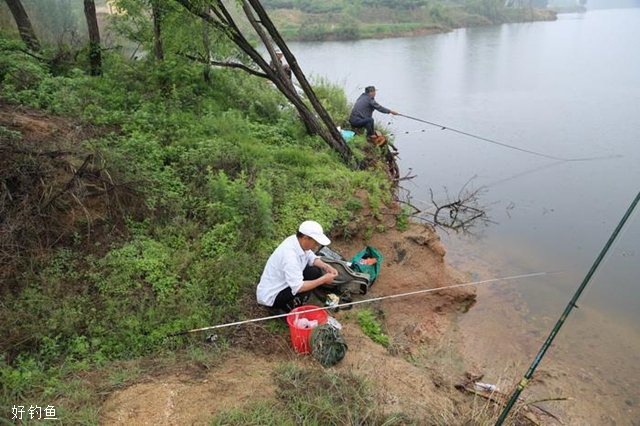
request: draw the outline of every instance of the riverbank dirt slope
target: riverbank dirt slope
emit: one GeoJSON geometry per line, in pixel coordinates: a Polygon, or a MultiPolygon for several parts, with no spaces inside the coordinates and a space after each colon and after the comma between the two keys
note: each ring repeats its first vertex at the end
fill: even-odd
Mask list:
{"type": "MultiPolygon", "coordinates": [[[[393,210],[382,215],[387,221],[373,225],[386,230],[365,239],[362,229],[347,239],[336,238],[331,247],[348,258],[367,245],[377,248],[385,257],[379,278],[368,294],[354,300],[406,293],[426,289],[444,289],[419,295],[383,300],[333,314],[343,325],[343,334],[349,347],[346,357],[330,370],[352,373],[367,379],[375,391],[376,402],[383,413],[403,413],[420,424],[473,424],[493,413],[486,400],[455,388],[468,377],[479,377],[481,372],[470,372],[459,348],[460,333],[456,333],[457,318],[474,305],[476,292],[473,286],[454,288],[446,287],[470,281],[469,277],[449,267],[445,259],[446,251],[434,229],[428,226],[413,224],[403,231],[395,229],[393,210]],[[353,313],[362,307],[372,309],[378,316],[392,344],[387,348],[375,343],[361,331],[353,313]]],[[[202,362],[192,355],[173,361],[148,359],[130,362],[140,364],[141,374],[122,380],[122,385],[102,386],[103,379],[96,377],[97,387],[104,390],[99,422],[108,425],[162,425],[207,424],[215,414],[234,408],[242,408],[259,401],[276,402],[276,386],[272,373],[285,362],[293,362],[304,367],[321,368],[312,357],[296,354],[291,347],[287,329],[274,320],[230,328],[222,334],[230,348],[219,348],[216,343],[202,345],[205,351],[220,354],[218,358],[202,356],[208,362],[202,362]]],[[[5,153],[40,156],[51,161],[64,161],[72,166],[61,168],[66,174],[51,180],[64,186],[83,163],[87,155],[75,146],[83,140],[99,134],[102,130],[81,128],[66,120],[47,116],[37,111],[0,104],[0,123],[11,131],[19,132],[26,145],[6,144],[5,153]]],[[[103,211],[87,203],[82,215],[72,209],[63,210],[59,222],[66,224],[64,230],[73,230],[75,218],[90,215],[96,224],[103,211]]],[[[248,318],[267,316],[268,312],[256,305],[252,294],[247,294],[245,304],[248,318]]],[[[31,192],[25,192],[24,197],[32,196],[31,192]]]]}
{"type": "MultiPolygon", "coordinates": [[[[475,291],[472,286],[377,302],[369,307],[381,312],[386,332],[393,342],[390,349],[386,349],[363,334],[350,310],[333,314],[343,325],[343,334],[349,346],[346,357],[333,369],[348,371],[365,377],[372,382],[383,411],[410,413],[413,418],[424,419],[431,415],[434,406],[451,407],[452,388],[441,391],[443,377],[426,363],[408,361],[408,356],[419,360],[424,345],[436,346],[459,312],[465,311],[474,303],[475,291]]],[[[222,410],[242,407],[256,400],[274,398],[275,389],[270,374],[280,362],[291,361],[305,365],[315,365],[313,357],[296,355],[290,347],[287,330],[275,336],[268,334],[261,325],[246,325],[232,332],[235,344],[220,365],[195,378],[185,372],[161,373],[113,394],[106,400],[102,411],[104,424],[206,424],[211,417],[222,410]]],[[[407,231],[390,230],[373,236],[368,244],[380,250],[385,257],[379,278],[365,298],[403,293],[422,289],[443,287],[464,282],[465,277],[448,267],[444,260],[445,250],[432,228],[413,224],[407,231]]],[[[365,245],[364,240],[352,239],[348,241],[336,241],[331,247],[349,258],[365,245]]],[[[255,316],[265,316],[268,312],[256,307],[255,316]]]]}
{"type": "MultiPolygon", "coordinates": [[[[474,380],[481,380],[482,372],[469,365],[461,349],[460,334],[457,330],[457,319],[475,303],[475,286],[447,288],[452,285],[469,282],[468,278],[445,263],[445,250],[432,227],[413,224],[405,231],[390,229],[365,241],[360,237],[334,242],[332,248],[349,258],[366,245],[376,247],[385,257],[380,275],[368,294],[354,300],[405,293],[425,289],[444,289],[418,295],[388,299],[365,305],[377,312],[392,343],[388,349],[374,342],[362,332],[353,312],[360,307],[331,314],[343,325],[342,333],[349,347],[344,359],[329,370],[352,373],[365,378],[375,390],[377,404],[384,414],[403,413],[418,424],[444,424],[449,425],[492,424],[502,406],[489,400],[500,401],[504,394],[472,393],[474,380]]],[[[159,372],[108,396],[102,408],[102,423],[110,425],[157,425],[206,424],[218,413],[232,409],[244,409],[259,400],[275,403],[277,391],[273,373],[283,362],[292,362],[304,367],[321,368],[311,356],[296,354],[291,347],[287,329],[275,334],[259,323],[239,326],[231,332],[232,347],[219,365],[200,370],[199,374],[193,374],[195,367],[190,364],[176,371],[159,372]]],[[[536,424],[555,425],[559,422],[539,409],[521,409],[513,424],[536,424]]],[[[253,313],[255,317],[266,316],[267,312],[256,306],[253,313]]]]}

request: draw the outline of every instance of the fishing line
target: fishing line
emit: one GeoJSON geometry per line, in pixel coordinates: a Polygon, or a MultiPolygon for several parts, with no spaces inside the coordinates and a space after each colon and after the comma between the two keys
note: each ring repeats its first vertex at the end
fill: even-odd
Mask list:
{"type": "MultiPolygon", "coordinates": [[[[558,271],[552,272],[541,272],[518,275],[511,276],[464,283],[443,287],[418,290],[410,292],[377,297],[353,302],[324,307],[318,307],[314,309],[305,310],[305,313],[309,313],[324,310],[333,309],[378,301],[403,297],[432,292],[488,283],[534,277],[562,273],[558,271]]],[[[288,313],[246,320],[200,328],[169,334],[168,337],[183,335],[203,331],[218,329],[274,319],[297,315],[295,312],[288,313]]]]}
{"type": "MultiPolygon", "coordinates": [[[[419,129],[417,130],[410,130],[406,131],[396,132],[389,133],[389,136],[397,136],[401,134],[410,134],[421,133],[425,133],[432,130],[433,129],[419,129]]],[[[388,121],[387,125],[391,125],[393,123],[389,122],[388,121]]]]}
{"type": "Polygon", "coordinates": [[[494,144],[507,148],[550,159],[567,162],[586,161],[614,158],[620,158],[621,155],[597,157],[575,158],[566,158],[554,156],[539,152],[525,149],[480,136],[467,132],[440,124],[402,114],[396,114],[400,116],[436,127],[440,127],[441,130],[447,130],[473,138],[494,144]]]}
{"type": "Polygon", "coordinates": [[[403,131],[404,132],[389,133],[389,136],[393,136],[404,135],[420,133],[425,133],[429,130],[427,129],[423,129],[421,130],[403,131]]]}

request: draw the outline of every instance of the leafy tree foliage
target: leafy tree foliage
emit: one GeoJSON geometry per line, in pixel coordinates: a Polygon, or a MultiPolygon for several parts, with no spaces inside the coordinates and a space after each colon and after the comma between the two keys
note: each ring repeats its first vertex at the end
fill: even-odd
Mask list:
{"type": "MultiPolygon", "coordinates": [[[[188,41],[177,46],[173,54],[185,56],[203,62],[207,65],[213,65],[237,68],[271,81],[293,105],[310,133],[319,135],[349,163],[352,159],[352,152],[341,136],[331,118],[317,98],[310,84],[260,3],[255,0],[244,0],[240,2],[243,14],[260,41],[269,53],[271,61],[267,61],[252,43],[246,29],[241,29],[231,9],[221,1],[207,3],[191,0],[151,0],[147,3],[130,0],[120,0],[115,4],[126,12],[121,20],[124,28],[141,43],[150,43],[148,27],[149,15],[158,16],[157,10],[161,8],[162,26],[171,25],[170,15],[176,16],[177,28],[184,27],[184,22],[196,19],[203,25],[207,26],[206,31],[202,26],[189,27],[201,30],[198,36],[194,37],[192,32],[187,31],[190,40],[197,40],[199,45],[196,56],[190,48],[194,43],[188,41]],[[274,44],[282,51],[306,98],[302,98],[281,66],[274,66],[270,64],[280,64],[276,57],[274,44]],[[216,38],[224,38],[228,40],[219,51],[217,44],[211,42],[212,33],[208,30],[213,30],[216,38]],[[140,27],[141,31],[129,31],[140,27]]],[[[152,39],[157,58],[160,31],[156,19],[152,39]]],[[[168,27],[163,31],[168,32],[172,28],[168,27]]],[[[174,43],[180,39],[173,37],[174,43]]]]}
{"type": "MultiPolygon", "coordinates": [[[[83,2],[78,0],[60,0],[52,1],[30,0],[20,0],[31,20],[35,33],[41,41],[53,44],[63,43],[72,44],[88,39],[84,17],[84,13],[83,2]]],[[[4,1],[0,3],[0,28],[11,28],[8,9],[4,1]],[[3,25],[6,21],[7,25],[3,25]]]]}
{"type": "Polygon", "coordinates": [[[423,31],[444,31],[470,25],[484,25],[505,22],[527,21],[539,19],[554,19],[554,15],[548,11],[531,9],[538,7],[544,9],[545,5],[540,2],[527,3],[525,8],[519,2],[515,8],[503,0],[337,0],[322,2],[307,0],[267,0],[263,2],[273,13],[288,38],[301,40],[348,39],[408,34],[423,31]],[[289,10],[299,10],[300,14],[292,15],[289,10]]]}
{"type": "Polygon", "coordinates": [[[362,5],[368,7],[387,7],[392,8],[407,9],[411,10],[422,6],[426,6],[429,2],[426,0],[407,0],[403,1],[397,0],[392,1],[388,0],[362,0],[362,5]]]}

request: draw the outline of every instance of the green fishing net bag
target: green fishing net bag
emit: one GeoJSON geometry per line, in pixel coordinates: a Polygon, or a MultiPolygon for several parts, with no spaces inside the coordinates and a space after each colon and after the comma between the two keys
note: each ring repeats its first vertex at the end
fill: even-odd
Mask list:
{"type": "Polygon", "coordinates": [[[325,367],[333,366],[343,359],[348,348],[346,343],[339,330],[329,324],[321,324],[313,329],[311,333],[310,340],[311,351],[312,355],[319,363],[325,367]]]}

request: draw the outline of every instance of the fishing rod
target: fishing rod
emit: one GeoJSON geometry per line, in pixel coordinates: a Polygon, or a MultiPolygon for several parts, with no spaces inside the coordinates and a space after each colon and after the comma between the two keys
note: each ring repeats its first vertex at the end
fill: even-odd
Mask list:
{"type": "Polygon", "coordinates": [[[591,279],[606,254],[610,248],[633,211],[640,200],[640,192],[639,192],[625,213],[598,256],[580,285],[567,305],[564,311],[553,328],[537,354],[528,370],[514,391],[497,421],[494,426],[501,426],[503,423],[522,391],[528,384],[536,369],[568,316],[575,307],[577,307],[576,302],[591,279]]]}
{"type": "Polygon", "coordinates": [[[587,161],[610,158],[617,158],[621,157],[620,155],[614,156],[595,157],[585,158],[566,158],[554,156],[535,151],[525,149],[497,141],[493,139],[487,138],[457,129],[447,126],[418,118],[398,113],[397,115],[433,126],[441,128],[441,130],[447,130],[473,138],[515,150],[542,157],[559,161],[569,162],[578,161],[587,161]]]}
{"type": "MultiPolygon", "coordinates": [[[[333,309],[384,300],[432,292],[488,283],[534,277],[561,273],[557,271],[552,272],[541,272],[518,275],[511,276],[464,283],[443,287],[429,289],[425,289],[404,293],[383,296],[352,302],[306,310],[305,313],[309,313],[324,310],[333,309]]],[[[294,311],[289,313],[281,314],[222,324],[183,331],[167,335],[170,337],[179,336],[197,332],[230,327],[244,324],[269,320],[271,319],[282,318],[299,314],[294,311]]]]}

